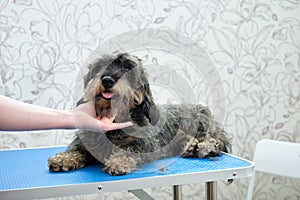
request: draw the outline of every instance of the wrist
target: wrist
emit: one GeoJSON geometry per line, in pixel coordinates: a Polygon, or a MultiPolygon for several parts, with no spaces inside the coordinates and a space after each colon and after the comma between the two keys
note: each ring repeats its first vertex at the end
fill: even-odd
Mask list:
{"type": "Polygon", "coordinates": [[[49,122],[49,127],[47,128],[54,129],[74,129],[75,127],[75,115],[73,111],[71,110],[53,110],[51,115],[48,117],[52,116],[52,118],[54,119],[50,120],[52,119],[44,120],[49,122]],[[50,125],[51,120],[52,122],[50,125]]]}
{"type": "Polygon", "coordinates": [[[70,110],[68,111],[62,111],[64,112],[63,115],[62,124],[63,122],[62,127],[62,128],[69,129],[75,129],[76,127],[76,119],[75,114],[76,114],[74,110],[70,110]]]}

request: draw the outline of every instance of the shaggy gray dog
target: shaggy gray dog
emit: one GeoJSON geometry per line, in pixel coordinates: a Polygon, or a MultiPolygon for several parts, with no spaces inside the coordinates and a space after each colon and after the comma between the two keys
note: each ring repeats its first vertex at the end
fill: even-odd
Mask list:
{"type": "Polygon", "coordinates": [[[85,96],[77,104],[88,101],[94,101],[97,115],[100,117],[104,116],[108,116],[117,111],[115,122],[133,121],[134,125],[127,128],[109,131],[104,134],[85,131],[78,131],[75,138],[66,151],[49,158],[48,163],[49,169],[53,171],[67,171],[77,169],[87,165],[99,162],[104,165],[103,170],[112,175],[118,175],[127,174],[145,164],[160,158],[176,155],[181,155],[184,157],[193,157],[202,158],[220,155],[220,151],[228,152],[230,147],[223,130],[218,127],[213,118],[209,108],[201,105],[169,105],[157,106],[154,102],[150,89],[147,74],[140,59],[133,55],[127,53],[123,53],[113,56],[105,56],[89,65],[89,70],[84,79],[85,96]]]}

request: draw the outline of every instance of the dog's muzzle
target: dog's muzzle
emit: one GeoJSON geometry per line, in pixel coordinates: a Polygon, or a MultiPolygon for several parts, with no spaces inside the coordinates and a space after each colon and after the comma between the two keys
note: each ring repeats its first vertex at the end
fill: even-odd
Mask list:
{"type": "Polygon", "coordinates": [[[102,79],[102,84],[105,89],[109,89],[113,87],[115,83],[115,79],[109,76],[104,76],[102,79]]]}
{"type": "Polygon", "coordinates": [[[111,89],[115,84],[115,79],[110,76],[103,76],[101,80],[102,82],[102,86],[104,87],[105,91],[102,92],[101,95],[104,99],[109,100],[111,99],[114,94],[113,93],[111,90],[111,89]]]}

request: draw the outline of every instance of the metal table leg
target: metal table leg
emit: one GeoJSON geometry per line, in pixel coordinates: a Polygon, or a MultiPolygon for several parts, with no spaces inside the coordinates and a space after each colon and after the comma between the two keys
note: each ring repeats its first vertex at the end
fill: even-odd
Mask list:
{"type": "Polygon", "coordinates": [[[217,198],[217,182],[213,181],[211,182],[206,182],[205,184],[206,196],[206,200],[216,200],[217,198]]]}
{"type": "MultiPolygon", "coordinates": [[[[217,198],[217,182],[206,182],[205,184],[206,196],[206,200],[216,200],[217,198]]],[[[135,190],[131,190],[127,191],[130,192],[140,199],[143,200],[154,200],[153,198],[144,191],[141,189],[137,189],[135,190]]],[[[182,186],[180,185],[174,185],[173,188],[173,200],[182,200],[182,186]]]]}
{"type": "Polygon", "coordinates": [[[174,185],[173,188],[173,200],[182,200],[182,186],[180,185],[174,185]]]}
{"type": "Polygon", "coordinates": [[[136,196],[138,199],[143,200],[154,200],[154,198],[153,198],[147,193],[143,190],[141,189],[137,189],[135,190],[131,190],[127,191],[129,192],[136,196]]]}

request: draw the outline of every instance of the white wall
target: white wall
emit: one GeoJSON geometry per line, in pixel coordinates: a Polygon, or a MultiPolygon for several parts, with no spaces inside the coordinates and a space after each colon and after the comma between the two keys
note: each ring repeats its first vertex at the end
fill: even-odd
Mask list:
{"type": "MultiPolygon", "coordinates": [[[[55,108],[69,109],[73,106],[74,96],[78,95],[74,87],[81,68],[90,54],[94,50],[103,42],[122,33],[142,28],[167,28],[171,31],[175,31],[191,39],[206,51],[221,78],[225,96],[224,125],[232,140],[233,154],[246,158],[251,159],[256,142],[263,137],[296,142],[300,141],[300,1],[280,0],[214,0],[190,1],[170,0],[166,1],[144,0],[110,0],[102,1],[92,0],[88,1],[72,0],[65,1],[21,0],[12,1],[2,0],[0,4],[0,90],[1,94],[23,101],[55,108]]],[[[73,133],[58,131],[42,131],[31,133],[11,133],[1,132],[0,137],[0,148],[17,148],[67,144],[71,141],[73,133]]],[[[257,199],[300,199],[300,182],[283,178],[260,176],[255,194],[257,199]]],[[[218,191],[220,199],[245,199],[248,182],[245,178],[225,187],[224,183],[220,183],[218,191]]],[[[199,199],[198,195],[203,196],[202,185],[185,186],[185,194],[187,199],[199,199]]],[[[155,188],[150,190],[158,198],[170,197],[170,188],[155,188]]],[[[125,199],[134,198],[125,192],[116,194],[107,194],[104,199],[125,199]]],[[[162,66],[172,59],[162,61],[158,53],[147,62],[154,64],[157,58],[162,66]]],[[[159,88],[156,88],[156,97],[159,101],[159,88]]],[[[199,101],[208,100],[202,96],[199,101]]],[[[186,66],[178,61],[178,66],[186,66]]],[[[75,197],[85,199],[92,197],[75,197]]]]}

